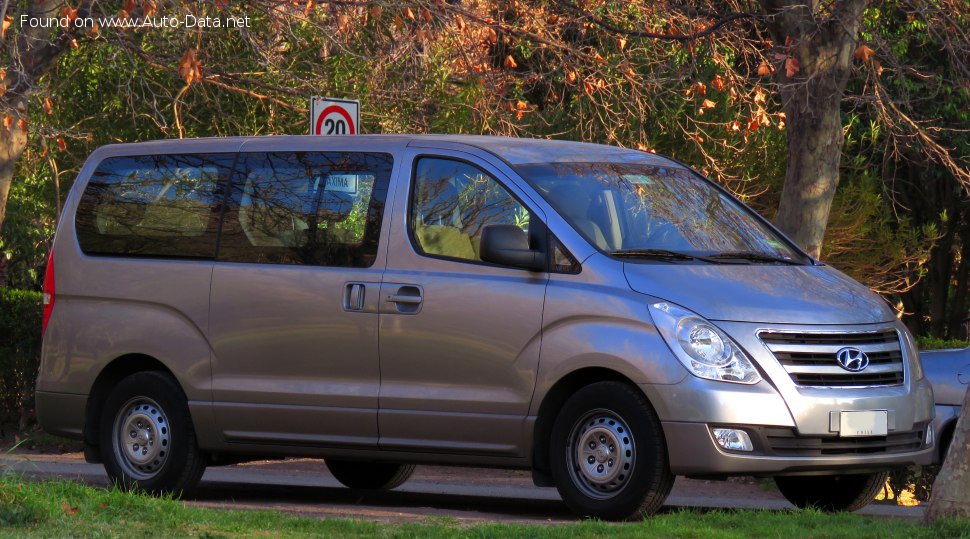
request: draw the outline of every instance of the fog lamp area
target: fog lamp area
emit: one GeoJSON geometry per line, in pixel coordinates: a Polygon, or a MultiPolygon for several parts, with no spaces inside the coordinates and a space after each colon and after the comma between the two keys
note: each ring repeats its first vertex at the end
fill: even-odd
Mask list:
{"type": "Polygon", "coordinates": [[[712,431],[716,443],[723,449],[734,451],[743,451],[750,452],[754,449],[751,439],[745,430],[725,428],[713,428],[712,431]]]}

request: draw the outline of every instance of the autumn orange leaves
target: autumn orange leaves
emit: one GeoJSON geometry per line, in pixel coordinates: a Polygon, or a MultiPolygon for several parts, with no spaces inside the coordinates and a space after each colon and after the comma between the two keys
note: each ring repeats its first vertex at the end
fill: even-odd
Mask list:
{"type": "Polygon", "coordinates": [[[202,67],[195,48],[189,48],[183,55],[179,61],[178,68],[178,74],[185,82],[187,87],[201,80],[203,76],[202,67]]]}

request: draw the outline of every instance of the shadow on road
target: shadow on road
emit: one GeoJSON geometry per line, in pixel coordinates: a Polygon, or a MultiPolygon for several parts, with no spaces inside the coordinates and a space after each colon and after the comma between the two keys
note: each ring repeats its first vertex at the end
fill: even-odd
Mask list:
{"type": "Polygon", "coordinates": [[[487,514],[489,519],[544,521],[552,520],[565,522],[577,520],[562,501],[473,495],[440,494],[400,491],[370,491],[329,487],[316,487],[204,481],[187,501],[202,502],[207,506],[264,506],[268,509],[281,510],[302,514],[319,512],[323,508],[343,505],[346,513],[358,513],[353,508],[360,508],[362,514],[372,514],[376,509],[395,513],[424,514],[430,516],[465,516],[470,513],[487,514]]]}

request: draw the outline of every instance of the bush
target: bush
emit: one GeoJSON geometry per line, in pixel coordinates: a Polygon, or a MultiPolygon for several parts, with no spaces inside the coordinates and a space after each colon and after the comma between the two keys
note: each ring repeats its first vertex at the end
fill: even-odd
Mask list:
{"type": "Polygon", "coordinates": [[[41,347],[41,326],[43,314],[41,296],[38,292],[0,288],[0,425],[16,424],[20,430],[26,428],[33,405],[34,386],[38,371],[41,347]]]}
{"type": "Polygon", "coordinates": [[[917,340],[920,350],[953,349],[964,348],[970,346],[970,341],[956,340],[945,340],[940,338],[929,336],[920,336],[917,340]]]}

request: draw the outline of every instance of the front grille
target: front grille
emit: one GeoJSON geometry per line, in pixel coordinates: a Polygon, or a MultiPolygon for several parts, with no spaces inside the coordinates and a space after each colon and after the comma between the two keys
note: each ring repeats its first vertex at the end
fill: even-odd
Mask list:
{"type": "Polygon", "coordinates": [[[763,331],[758,335],[788,373],[796,385],[829,387],[888,386],[903,384],[904,378],[903,358],[898,333],[893,328],[881,331],[828,333],[763,331]],[[836,360],[836,352],[846,346],[856,348],[866,353],[869,359],[869,366],[862,371],[853,372],[843,369],[836,360]]]}
{"type": "Polygon", "coordinates": [[[898,342],[898,333],[894,330],[884,330],[886,331],[851,333],[821,333],[805,332],[801,333],[795,332],[763,332],[759,335],[766,344],[838,344],[842,346],[864,344],[893,343],[898,342]]]}
{"type": "Polygon", "coordinates": [[[886,436],[858,437],[840,437],[836,436],[822,437],[799,436],[793,429],[777,428],[763,428],[760,433],[767,447],[773,454],[781,456],[812,456],[909,452],[919,450],[922,446],[924,431],[920,430],[900,433],[892,433],[886,436]]]}

